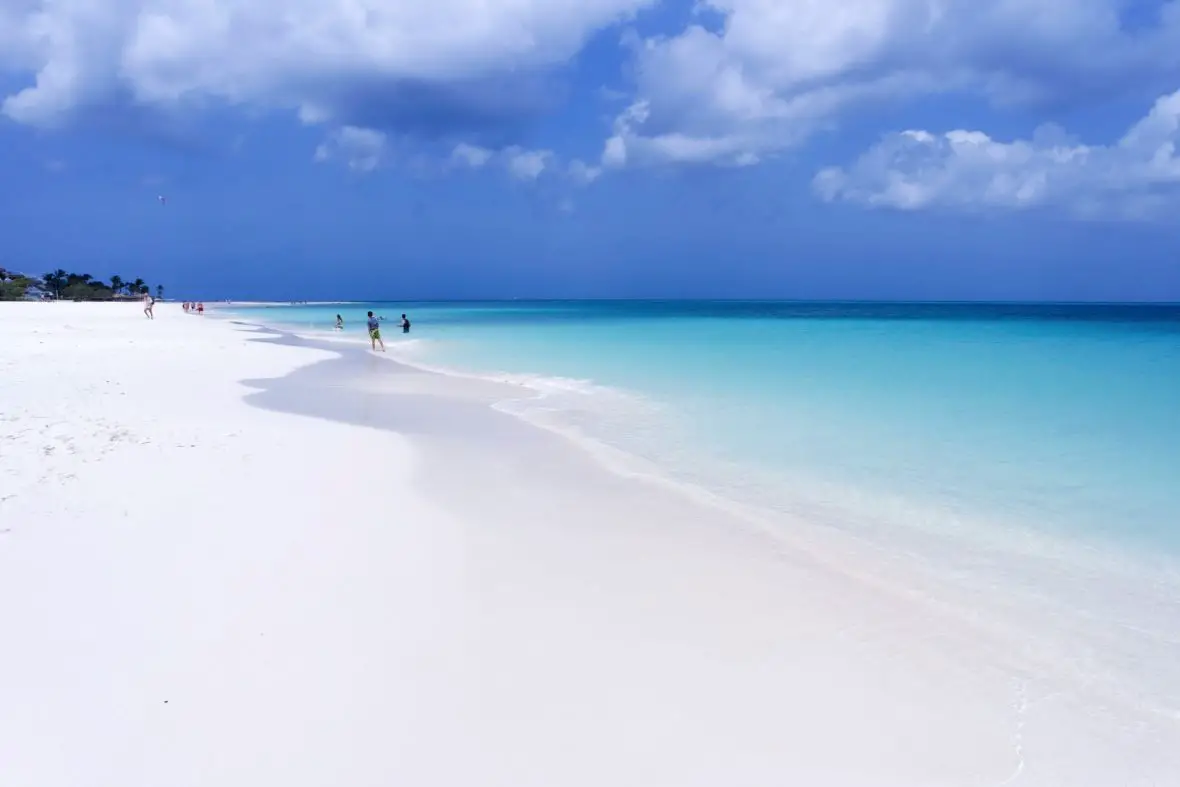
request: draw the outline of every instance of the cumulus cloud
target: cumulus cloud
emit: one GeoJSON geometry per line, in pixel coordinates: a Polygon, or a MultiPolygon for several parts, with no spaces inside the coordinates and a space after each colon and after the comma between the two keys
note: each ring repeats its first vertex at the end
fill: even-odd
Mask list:
{"type": "Polygon", "coordinates": [[[544,175],[563,176],[577,185],[589,185],[598,179],[602,173],[602,167],[588,164],[580,159],[573,159],[563,166],[557,154],[550,150],[534,150],[511,146],[496,150],[461,142],[451,152],[449,160],[453,167],[472,169],[482,169],[490,165],[496,165],[516,179],[529,182],[536,181],[544,175]]]}
{"type": "Polygon", "coordinates": [[[387,138],[384,133],[376,130],[349,126],[344,126],[330,134],[327,140],[318,147],[314,157],[316,161],[342,161],[351,170],[363,173],[371,172],[381,165],[386,156],[387,138]]]}
{"type": "Polygon", "coordinates": [[[691,24],[679,35],[633,41],[636,98],[619,116],[603,151],[603,165],[617,166],[667,162],[749,163],[798,143],[831,124],[849,105],[965,90],[1000,103],[1039,101],[1117,92],[1129,85],[1159,85],[1180,66],[1180,0],[1154,4],[1150,14],[1121,0],[804,0],[702,0],[697,6],[723,21],[718,25],[691,24]],[[1140,13],[1131,25],[1127,13],[1140,13]]]}
{"type": "Polygon", "coordinates": [[[602,173],[602,167],[590,165],[579,159],[574,159],[569,164],[567,168],[567,173],[572,180],[577,183],[583,185],[588,185],[598,179],[602,173]]]}
{"type": "Polygon", "coordinates": [[[1059,206],[1086,217],[1146,218],[1180,203],[1180,90],[1164,97],[1116,143],[1108,146],[1086,145],[1072,139],[1055,126],[1041,127],[1032,139],[1000,142],[981,132],[957,130],[940,134],[910,130],[888,136],[846,168],[830,168],[819,172],[812,185],[822,198],[904,210],[939,208],[962,210],[1000,209],[1009,210],[1059,206]]]}
{"type": "Polygon", "coordinates": [[[494,150],[465,143],[461,143],[455,147],[450,156],[451,163],[456,166],[474,169],[481,169],[490,164],[499,165],[514,178],[524,181],[535,181],[545,173],[555,171],[557,158],[555,152],[548,150],[532,150],[513,145],[499,150],[494,150]]]}
{"type": "Polygon", "coordinates": [[[464,143],[459,143],[452,152],[451,159],[454,162],[459,163],[475,169],[481,168],[489,162],[494,155],[493,151],[485,148],[464,143]]]}
{"type": "Polygon", "coordinates": [[[553,152],[545,150],[525,150],[518,147],[512,147],[505,150],[508,171],[515,177],[521,180],[536,180],[548,167],[553,157],[553,152]]]}
{"type": "Polygon", "coordinates": [[[78,109],[117,101],[167,109],[213,102],[269,109],[292,109],[307,121],[387,129],[420,123],[427,132],[488,122],[536,108],[539,91],[529,77],[569,60],[592,32],[629,16],[652,0],[518,0],[490,3],[483,0],[275,0],[263,3],[243,0],[1,0],[0,5],[0,71],[28,80],[24,87],[3,98],[2,113],[19,122],[45,126],[67,121],[78,109]]]}

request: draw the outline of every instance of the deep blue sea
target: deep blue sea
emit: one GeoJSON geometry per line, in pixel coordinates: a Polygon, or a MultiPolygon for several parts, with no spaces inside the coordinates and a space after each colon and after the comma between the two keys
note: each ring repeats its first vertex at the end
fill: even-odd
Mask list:
{"type": "Polygon", "coordinates": [[[260,322],[330,332],[337,312],[359,344],[367,344],[363,317],[370,308],[387,319],[385,337],[393,356],[431,368],[517,380],[528,385],[529,395],[500,406],[528,419],[618,450],[662,474],[740,503],[863,532],[949,534],[983,544],[1002,541],[1032,549],[1044,538],[1082,544],[1092,550],[1118,549],[1180,557],[1180,306],[796,303],[786,302],[514,302],[487,303],[383,303],[233,309],[260,322]],[[406,337],[393,323],[405,312],[414,323],[406,337]]]}

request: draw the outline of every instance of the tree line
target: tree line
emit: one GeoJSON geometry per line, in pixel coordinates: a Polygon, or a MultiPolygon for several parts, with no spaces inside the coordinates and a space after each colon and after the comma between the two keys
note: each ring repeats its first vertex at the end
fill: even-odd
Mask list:
{"type": "MultiPolygon", "coordinates": [[[[71,273],[59,268],[38,278],[11,272],[0,267],[0,300],[22,300],[39,292],[54,299],[80,301],[104,301],[115,300],[121,297],[140,297],[151,292],[149,285],[142,279],[127,280],[117,275],[111,277],[108,283],[85,273],[71,273]]],[[[162,284],[155,287],[157,299],[163,299],[164,291],[162,284]]]]}

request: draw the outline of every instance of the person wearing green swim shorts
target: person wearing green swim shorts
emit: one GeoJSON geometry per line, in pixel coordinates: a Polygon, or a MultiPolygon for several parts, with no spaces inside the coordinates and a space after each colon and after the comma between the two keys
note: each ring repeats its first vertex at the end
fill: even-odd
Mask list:
{"type": "Polygon", "coordinates": [[[378,320],[374,316],[373,312],[369,311],[367,314],[368,317],[367,324],[373,351],[377,349],[379,343],[383,353],[385,348],[380,335],[380,325],[378,320]]]}

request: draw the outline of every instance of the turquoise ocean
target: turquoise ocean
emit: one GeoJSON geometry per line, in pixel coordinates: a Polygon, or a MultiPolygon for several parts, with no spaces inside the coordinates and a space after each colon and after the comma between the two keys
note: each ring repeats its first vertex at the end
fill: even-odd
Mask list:
{"type": "Polygon", "coordinates": [[[385,338],[393,357],[425,368],[519,382],[524,394],[498,407],[603,448],[650,471],[757,510],[806,519],[868,537],[952,539],[994,548],[1033,551],[1071,545],[1095,555],[1140,556],[1159,562],[1180,561],[1180,306],[800,303],[794,302],[517,301],[476,303],[363,303],[235,308],[234,314],[303,332],[330,332],[338,312],[359,344],[367,344],[363,323],[368,309],[386,318],[385,338]],[[412,332],[404,336],[395,324],[404,311],[412,319],[412,332]]]}

